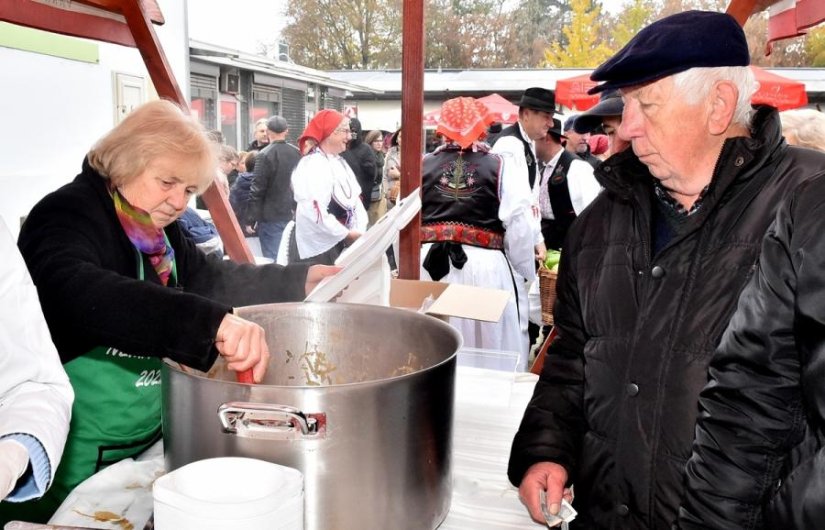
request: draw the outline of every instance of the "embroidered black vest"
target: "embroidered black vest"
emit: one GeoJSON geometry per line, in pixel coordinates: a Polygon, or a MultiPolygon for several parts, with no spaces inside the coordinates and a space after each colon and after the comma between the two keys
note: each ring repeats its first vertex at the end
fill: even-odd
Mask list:
{"type": "Polygon", "coordinates": [[[542,219],[541,224],[542,233],[547,249],[560,249],[562,245],[567,232],[576,217],[570,194],[567,175],[572,162],[578,157],[564,149],[547,183],[547,191],[554,216],[554,220],[542,219]]]}
{"type": "Polygon", "coordinates": [[[499,199],[499,178],[502,162],[500,157],[491,153],[462,150],[453,145],[448,145],[423,158],[422,196],[422,212],[421,243],[431,242],[450,241],[487,248],[503,249],[503,223],[498,219],[499,199]]]}
{"type": "Polygon", "coordinates": [[[520,140],[523,144],[525,159],[527,164],[529,184],[532,190],[536,178],[537,170],[537,163],[529,142],[528,140],[525,140],[520,131],[519,123],[517,122],[503,129],[496,139],[496,142],[506,136],[514,136],[520,140]]]}

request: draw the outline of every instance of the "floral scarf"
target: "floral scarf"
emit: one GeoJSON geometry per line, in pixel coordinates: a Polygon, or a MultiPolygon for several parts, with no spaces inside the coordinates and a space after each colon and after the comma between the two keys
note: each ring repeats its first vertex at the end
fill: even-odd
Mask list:
{"type": "Polygon", "coordinates": [[[152,266],[158,275],[163,285],[167,285],[173,269],[174,257],[174,250],[167,242],[164,231],[155,227],[148,213],[130,204],[115,188],[112,192],[117,217],[127,236],[135,247],[143,254],[147,255],[152,266]]]}

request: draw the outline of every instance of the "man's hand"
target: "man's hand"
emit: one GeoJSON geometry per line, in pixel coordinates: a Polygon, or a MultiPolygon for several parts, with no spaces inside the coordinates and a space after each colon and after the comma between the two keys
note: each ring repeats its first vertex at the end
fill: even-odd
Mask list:
{"type": "Polygon", "coordinates": [[[536,521],[542,523],[546,522],[540,507],[540,490],[546,490],[548,510],[553,514],[558,514],[563,496],[572,502],[572,494],[569,489],[564,488],[568,475],[566,469],[558,464],[550,462],[541,462],[531,466],[525,474],[519,488],[519,496],[522,502],[527,508],[531,517],[536,521]]]}
{"type": "Polygon", "coordinates": [[[305,293],[308,295],[318,284],[322,280],[327,276],[331,276],[341,271],[342,267],[337,266],[319,265],[312,265],[308,270],[305,286],[305,293]]]}
{"type": "Polygon", "coordinates": [[[228,312],[222,320],[215,338],[215,344],[220,354],[225,360],[229,369],[234,371],[241,372],[249,369],[253,369],[253,378],[255,383],[260,383],[263,379],[269,364],[270,355],[266,342],[264,329],[258,325],[228,312]]]}
{"type": "Polygon", "coordinates": [[[15,487],[19,478],[23,475],[27,468],[29,463],[29,456],[26,447],[18,441],[10,439],[0,441],[0,500],[4,500],[15,487]]]}

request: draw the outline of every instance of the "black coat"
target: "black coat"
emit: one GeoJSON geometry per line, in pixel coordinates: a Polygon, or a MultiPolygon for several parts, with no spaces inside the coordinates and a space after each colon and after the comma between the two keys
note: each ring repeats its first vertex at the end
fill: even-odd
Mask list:
{"type": "Polygon", "coordinates": [[[707,365],[759,256],[761,240],[785,192],[815,171],[798,165],[798,152],[789,150],[782,139],[777,111],[763,106],[754,119],[754,138],[733,138],[725,142],[702,207],[685,222],[657,255],[651,256],[653,178],[630,149],[609,159],[595,172],[606,190],[573,223],[564,246],[554,315],[559,337],[550,348],[542,374],[513,443],[508,475],[518,485],[529,465],[549,460],[564,465],[575,488],[578,523],[584,528],[668,528],[675,521],[683,490],[683,467],[690,455],[699,393],[707,379],[707,365]]]}
{"type": "Polygon", "coordinates": [[[281,140],[272,142],[261,151],[256,158],[253,180],[250,187],[245,219],[240,222],[251,225],[259,221],[269,222],[276,221],[288,221],[292,218],[295,207],[295,203],[291,186],[291,174],[301,158],[300,152],[296,147],[281,140]]]}
{"type": "Polygon", "coordinates": [[[145,281],[138,280],[138,253],[120,225],[104,179],[84,161],[83,170],[72,182],[49,194],[34,206],[21,229],[18,244],[34,281],[52,338],[64,364],[98,346],[110,346],[131,354],[166,357],[202,370],[208,369],[217,357],[214,339],[221,321],[233,306],[303,299],[307,267],[293,267],[241,265],[202,254],[183,233],[177,221],[166,227],[165,232],[175,253],[177,280],[175,286],[163,286],[147,258],[143,256],[145,281]]]}
{"type": "Polygon", "coordinates": [[[349,142],[348,147],[341,155],[351,168],[361,188],[361,199],[365,209],[369,208],[371,200],[371,194],[374,184],[378,181],[377,163],[375,153],[372,147],[363,142],[361,136],[362,130],[360,122],[357,118],[350,119],[350,127],[353,133],[353,139],[349,142]]]}
{"type": "Polygon", "coordinates": [[[825,176],[825,154],[806,150],[797,150],[799,164],[821,175],[799,186],[780,209],[775,222],[764,239],[759,268],[740,298],[739,306],[709,367],[710,382],[702,393],[693,455],[687,466],[687,494],[679,516],[682,528],[728,528],[825,529],[825,356],[825,176]]]}

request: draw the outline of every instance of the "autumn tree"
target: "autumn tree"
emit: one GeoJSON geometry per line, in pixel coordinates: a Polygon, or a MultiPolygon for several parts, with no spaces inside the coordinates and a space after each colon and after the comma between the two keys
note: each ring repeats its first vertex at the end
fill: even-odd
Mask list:
{"type": "Polygon", "coordinates": [[[617,51],[626,45],[641,29],[650,24],[653,20],[656,6],[653,0],[633,0],[617,15],[610,37],[611,47],[617,51]]]}
{"type": "Polygon", "coordinates": [[[425,10],[425,68],[483,68],[516,66],[512,60],[515,50],[510,44],[513,39],[511,21],[512,17],[507,8],[507,0],[477,0],[471,3],[464,0],[428,0],[425,10]]]}
{"type": "Polygon", "coordinates": [[[571,12],[569,0],[521,0],[511,13],[508,45],[513,48],[507,55],[512,67],[533,68],[544,63],[544,50],[553,42],[561,42],[564,38],[562,31],[563,27],[569,21],[571,12]]]}
{"type": "Polygon", "coordinates": [[[805,39],[805,49],[808,60],[808,66],[817,67],[825,67],[825,26],[820,26],[820,27],[810,30],[805,39]]]}
{"type": "Polygon", "coordinates": [[[563,28],[563,33],[566,38],[566,44],[555,40],[545,51],[545,65],[553,67],[593,67],[599,65],[612,55],[613,50],[599,40],[600,10],[600,4],[593,5],[592,0],[569,0],[572,12],[570,23],[563,28]]]}
{"type": "Polygon", "coordinates": [[[375,55],[387,57],[385,47],[390,42],[396,42],[397,36],[391,34],[392,25],[388,19],[395,14],[392,9],[394,2],[387,0],[290,0],[286,10],[286,17],[289,21],[282,33],[284,40],[289,43],[292,59],[297,63],[319,69],[352,69],[384,66],[376,63],[375,55]]]}

